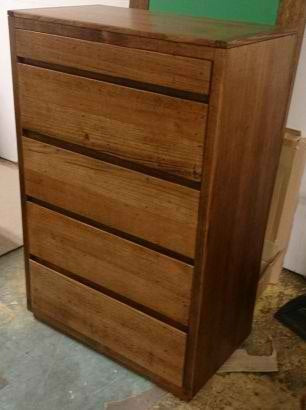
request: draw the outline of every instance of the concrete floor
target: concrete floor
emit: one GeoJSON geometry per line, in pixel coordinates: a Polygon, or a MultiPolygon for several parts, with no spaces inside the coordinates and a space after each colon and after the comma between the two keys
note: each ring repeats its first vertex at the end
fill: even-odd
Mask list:
{"type": "Polygon", "coordinates": [[[147,410],[151,409],[162,410],[170,409],[185,410],[299,410],[301,397],[306,393],[306,343],[272,318],[276,309],[295,296],[306,292],[306,280],[288,272],[283,273],[280,284],[269,288],[259,302],[257,306],[253,333],[245,345],[250,354],[267,355],[271,353],[271,338],[277,351],[280,369],[279,373],[263,374],[233,373],[229,374],[217,374],[211,380],[190,403],[184,403],[156,387],[148,381],[39,322],[26,310],[24,284],[22,250],[17,250],[0,258],[0,410],[147,410]]]}

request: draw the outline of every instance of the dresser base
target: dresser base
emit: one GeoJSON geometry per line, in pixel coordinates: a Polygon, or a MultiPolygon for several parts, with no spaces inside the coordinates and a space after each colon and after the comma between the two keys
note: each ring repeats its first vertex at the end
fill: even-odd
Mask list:
{"type": "MultiPolygon", "coordinates": [[[[187,390],[179,388],[159,377],[153,374],[146,369],[134,363],[108,348],[79,333],[57,321],[38,311],[30,309],[36,319],[52,328],[81,343],[97,352],[102,354],[119,364],[124,366],[130,370],[149,380],[153,383],[171,393],[184,401],[188,402],[192,400],[197,392],[188,392],[187,390]]],[[[241,342],[241,344],[250,335],[248,334],[241,342]]]]}
{"type": "Polygon", "coordinates": [[[120,355],[108,348],[79,333],[57,321],[38,311],[31,310],[36,319],[45,324],[73,339],[84,344],[97,352],[102,354],[113,360],[119,364],[124,366],[134,372],[150,380],[155,384],[185,401],[190,401],[194,395],[173,385],[161,378],[153,374],[147,370],[120,355]]]}

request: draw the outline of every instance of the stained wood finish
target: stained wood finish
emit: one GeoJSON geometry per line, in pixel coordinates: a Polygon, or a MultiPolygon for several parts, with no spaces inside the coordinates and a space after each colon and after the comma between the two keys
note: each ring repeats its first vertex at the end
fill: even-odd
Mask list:
{"type": "Polygon", "coordinates": [[[278,27],[237,22],[233,22],[186,16],[178,16],[173,14],[149,13],[143,10],[96,5],[91,6],[35,9],[29,10],[17,10],[10,13],[16,17],[49,23],[53,23],[106,31],[112,33],[118,33],[183,43],[224,48],[233,47],[282,36],[287,34],[278,27]]]}
{"type": "MultiPolygon", "coordinates": [[[[191,398],[234,350],[238,347],[250,331],[265,229],[281,145],[282,133],[293,72],[295,36],[285,34],[278,28],[273,29],[255,25],[218,22],[212,20],[164,16],[143,11],[91,7],[22,11],[11,13],[16,28],[123,47],[198,58],[213,61],[206,133],[199,151],[203,154],[200,191],[200,182],[160,171],[160,145],[155,145],[150,155],[154,155],[151,171],[136,161],[148,162],[149,155],[139,142],[139,133],[134,131],[137,148],[127,144],[134,154],[131,161],[101,152],[63,136],[65,118],[59,110],[56,119],[60,132],[49,137],[24,129],[23,147],[25,188],[30,200],[51,210],[39,215],[37,205],[31,205],[32,225],[31,242],[40,256],[36,257],[45,267],[36,264],[29,298],[33,296],[34,316],[104,352],[184,398],[191,398]],[[164,291],[169,293],[169,310],[174,302],[173,296],[181,292],[185,267],[194,264],[188,322],[188,333],[177,329],[187,329],[186,315],[180,309],[157,314],[151,300],[150,308],[128,298],[140,298],[141,289],[127,298],[118,293],[124,286],[120,280],[109,281],[107,285],[116,291],[92,282],[97,278],[83,264],[84,254],[91,264],[106,264],[106,255],[100,260],[97,243],[103,240],[110,254],[117,247],[105,242],[108,237],[127,250],[121,256],[125,258],[127,275],[138,276],[137,265],[142,265],[141,278],[148,279],[153,293],[165,284],[164,291]],[[58,241],[52,239],[58,265],[44,260],[43,252],[48,252],[37,226],[56,212],[60,214],[59,219],[48,226],[48,237],[54,234],[58,241]],[[64,260],[63,249],[79,252],[77,260],[64,260]],[[150,253],[160,254],[151,267],[145,261],[150,253]],[[149,273],[149,268],[160,278],[162,269],[168,270],[157,284],[149,273]],[[164,283],[171,273],[176,276],[177,290],[172,282],[164,283]],[[138,262],[131,257],[137,248],[138,262]]],[[[19,65],[20,71],[29,70],[20,81],[16,76],[17,90],[23,87],[23,101],[20,114],[17,106],[17,122],[27,110],[25,99],[30,100],[32,112],[44,112],[40,105],[51,105],[50,116],[56,107],[49,82],[50,95],[47,102],[31,90],[33,73],[44,73],[35,77],[35,84],[47,89],[44,83],[56,74],[65,88],[66,105],[59,104],[64,112],[70,104],[79,114],[79,124],[88,126],[82,115],[96,121],[90,114],[100,115],[88,100],[91,85],[113,87],[93,72],[64,69],[61,65],[52,68],[44,62],[23,59],[24,63],[40,65],[46,69],[19,65]],[[72,95],[80,95],[79,87],[88,89],[76,105],[72,95]],[[78,79],[70,89],[67,80],[78,79]]],[[[135,92],[143,97],[144,110],[137,109],[140,124],[142,115],[147,128],[152,128],[152,117],[147,115],[149,103],[165,101],[158,93],[169,92],[155,89],[154,100],[150,100],[152,92],[140,92],[130,79],[127,87],[116,85],[117,101],[110,99],[113,113],[117,105],[131,114],[130,103],[135,92]]],[[[176,128],[166,158],[173,162],[172,153],[176,152],[182,137],[181,127],[176,128]]],[[[164,110],[169,110],[168,103],[157,108],[161,114],[154,125],[159,128],[164,110]]],[[[50,119],[39,115],[42,124],[33,116],[40,131],[50,119]]],[[[178,110],[171,120],[175,124],[181,124],[178,110]]],[[[114,145],[109,153],[118,150],[127,150],[114,145]]],[[[162,136],[155,136],[161,143],[165,143],[162,136]]],[[[132,114],[126,121],[136,120],[132,114]]],[[[143,292],[150,299],[147,287],[143,292]]],[[[121,268],[117,257],[116,269],[121,268]]],[[[168,95],[167,100],[177,101],[168,95]]],[[[60,94],[59,82],[55,84],[60,94]]]]}
{"type": "Polygon", "coordinates": [[[15,29],[28,30],[43,33],[56,35],[96,42],[143,50],[162,53],[171,55],[188,57],[209,60],[214,60],[215,52],[214,48],[207,46],[181,43],[158,39],[134,36],[117,32],[116,33],[97,29],[89,29],[85,27],[72,26],[63,24],[55,24],[50,22],[30,19],[18,18],[14,18],[15,29]]]}
{"type": "Polygon", "coordinates": [[[294,62],[292,65],[293,75],[291,87],[290,97],[288,101],[287,108],[287,116],[289,112],[291,99],[293,91],[294,82],[296,74],[301,51],[303,41],[304,37],[306,17],[306,0],[282,0],[280,6],[277,22],[279,26],[286,28],[293,28],[297,30],[297,35],[298,39],[296,45],[295,55],[294,62]]]}
{"type": "Polygon", "coordinates": [[[181,386],[183,370],[186,339],[186,334],[105,295],[62,275],[31,260],[30,264],[33,313],[42,314],[61,323],[66,324],[70,328],[83,334],[94,341],[107,347],[133,361],[139,365],[150,370],[177,386],[181,386]]]}
{"type": "Polygon", "coordinates": [[[194,258],[196,225],[199,195],[198,191],[136,172],[30,139],[25,137],[23,141],[26,194],[89,218],[106,225],[139,237],[148,241],[189,257],[194,258]]]}
{"type": "Polygon", "coordinates": [[[149,1],[151,0],[130,0],[130,5],[129,3],[130,8],[135,8],[148,10],[149,8],[149,1]]]}
{"type": "Polygon", "coordinates": [[[242,342],[250,332],[260,268],[262,250],[269,209],[282,143],[282,132],[286,115],[286,106],[290,88],[292,73],[291,67],[293,59],[296,41],[295,35],[287,38],[234,49],[221,56],[220,68],[214,79],[217,94],[212,106],[207,142],[209,151],[213,152],[214,161],[207,164],[204,179],[200,212],[207,215],[206,223],[199,227],[195,283],[194,284],[192,312],[199,312],[191,316],[191,335],[188,343],[187,370],[184,380],[195,393],[242,342]],[[214,104],[220,108],[216,114],[214,104]],[[219,89],[220,80],[224,87],[219,89]]]}
{"type": "Polygon", "coordinates": [[[135,80],[141,82],[155,84],[176,89],[198,93],[208,94],[211,74],[211,62],[159,53],[133,49],[88,41],[82,41],[75,39],[22,30],[16,30],[17,52],[18,56],[55,64],[72,67],[113,76],[135,80]],[[74,53],[76,48],[78,52],[74,53]]]}
{"type": "Polygon", "coordinates": [[[191,266],[128,241],[32,203],[27,203],[27,213],[29,236],[29,250],[31,254],[90,281],[106,288],[168,317],[187,326],[191,292],[192,274],[193,270],[191,266]]]}
{"type": "Polygon", "coordinates": [[[151,370],[142,366],[138,365],[135,361],[127,359],[125,356],[119,354],[110,348],[88,337],[81,333],[70,328],[66,325],[55,320],[41,313],[35,312],[34,317],[38,320],[66,335],[84,344],[98,352],[108,357],[119,364],[147,378],[157,385],[177,396],[184,400],[189,400],[190,397],[184,388],[178,386],[159,376],[151,370]]]}
{"type": "Polygon", "coordinates": [[[284,27],[298,28],[303,30],[305,28],[305,24],[306,4],[305,0],[281,0],[277,23],[284,27]]]}
{"type": "Polygon", "coordinates": [[[201,171],[207,108],[205,104],[133,89],[45,69],[18,64],[22,127],[28,129],[109,154],[183,177],[199,181],[201,177],[201,171]]]}

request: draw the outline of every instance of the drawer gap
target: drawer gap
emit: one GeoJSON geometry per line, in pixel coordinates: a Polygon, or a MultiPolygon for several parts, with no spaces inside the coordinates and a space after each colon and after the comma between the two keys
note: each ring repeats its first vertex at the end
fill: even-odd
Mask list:
{"type": "Polygon", "coordinates": [[[17,57],[17,62],[27,65],[43,68],[68,74],[110,83],[136,89],[142,91],[152,92],[181,99],[200,102],[207,104],[209,103],[209,96],[205,94],[190,92],[153,84],[145,83],[120,77],[114,77],[110,75],[97,73],[67,66],[49,63],[44,62],[22,57],[17,57]]]}
{"type": "Polygon", "coordinates": [[[94,221],[89,218],[79,215],[67,210],[30,196],[27,196],[26,199],[28,201],[64,215],[77,220],[86,224],[104,231],[137,244],[174,259],[176,259],[193,267],[194,265],[194,259],[188,257],[177,253],[168,249],[129,234],[111,227],[109,227],[98,222],[94,221]]]}
{"type": "Polygon", "coordinates": [[[60,140],[57,138],[41,134],[27,129],[23,129],[23,136],[48,144],[61,148],[83,155],[128,169],[173,183],[187,187],[195,190],[200,191],[201,187],[201,182],[197,181],[193,181],[179,176],[161,171],[115,156],[101,152],[65,141],[60,140]]]}
{"type": "Polygon", "coordinates": [[[179,330],[188,333],[188,327],[160,313],[145,306],[135,302],[121,295],[91,281],[57,266],[34,255],[30,254],[30,259],[53,270],[58,272],[65,276],[108,296],[135,309],[140,311],[179,330]]]}

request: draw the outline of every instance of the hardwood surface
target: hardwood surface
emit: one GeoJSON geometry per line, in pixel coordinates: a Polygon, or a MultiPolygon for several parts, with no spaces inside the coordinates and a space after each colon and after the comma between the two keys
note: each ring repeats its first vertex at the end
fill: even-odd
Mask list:
{"type": "Polygon", "coordinates": [[[149,1],[151,0],[130,0],[130,5],[129,3],[130,8],[134,8],[143,9],[147,10],[149,7],[149,1]]]}
{"type": "Polygon", "coordinates": [[[217,115],[213,104],[209,115],[211,119],[206,143],[215,158],[207,167],[204,160],[204,170],[200,214],[207,214],[207,222],[199,226],[198,247],[195,270],[195,280],[192,299],[194,304],[191,313],[191,334],[188,343],[187,368],[185,381],[195,393],[213,374],[250,333],[265,231],[272,194],[282,143],[282,132],[286,115],[286,106],[290,88],[292,75],[291,67],[293,59],[296,41],[295,35],[286,38],[233,49],[220,57],[224,58],[213,82],[222,82],[223,86],[216,96],[219,110],[217,115]]]}
{"type": "MultiPolygon", "coordinates": [[[[64,56],[59,63],[42,61],[41,46],[34,41],[28,54],[17,58],[13,50],[18,133],[23,184],[23,204],[28,199],[28,216],[24,213],[26,240],[30,239],[32,275],[27,279],[29,304],[38,318],[106,353],[182,397],[191,398],[215,372],[250,332],[265,230],[281,146],[282,134],[294,71],[296,37],[271,27],[165,15],[139,10],[89,6],[10,12],[13,49],[16,28],[22,36],[37,38],[33,31],[39,31],[40,43],[48,44],[49,35],[67,37],[65,44],[90,42],[89,50],[122,47],[122,55],[109,53],[106,60],[112,64],[113,75],[96,72],[92,65],[86,66],[90,54],[81,54],[80,67],[64,66],[64,56]],[[133,50],[137,56],[154,53],[169,54],[169,60],[178,55],[212,62],[209,96],[194,93],[187,98],[186,91],[150,83],[142,76],[141,81],[121,78],[125,69],[113,67],[133,50]],[[202,95],[206,100],[195,101],[195,95],[202,95]],[[140,84],[146,84],[152,88],[140,89],[140,84]]],[[[50,58],[59,51],[52,42],[50,58]]],[[[73,58],[65,45],[69,60],[73,58]]],[[[105,63],[99,59],[98,68],[105,63]]]]}
{"type": "Polygon", "coordinates": [[[165,39],[159,39],[144,37],[140,37],[130,34],[125,34],[117,32],[111,32],[103,30],[85,28],[87,27],[72,26],[65,24],[55,24],[51,22],[19,17],[15,17],[14,24],[16,29],[33,31],[43,33],[56,35],[107,44],[136,49],[157,52],[165,54],[209,60],[214,59],[216,49],[212,47],[178,42],[169,41],[165,39]]]}
{"type": "Polygon", "coordinates": [[[107,296],[31,260],[30,264],[32,299],[32,306],[34,314],[42,314],[61,323],[65,324],[70,328],[107,347],[155,373],[177,386],[181,386],[183,371],[186,340],[186,334],[107,296]]]}
{"type": "Polygon", "coordinates": [[[208,94],[211,74],[211,62],[160,53],[134,49],[89,41],[82,41],[76,39],[23,30],[16,30],[17,54],[18,56],[55,64],[72,67],[99,73],[126,78],[140,82],[149,83],[186,91],[208,94]]]}
{"type": "Polygon", "coordinates": [[[286,35],[284,31],[277,27],[238,22],[229,22],[199,17],[179,16],[172,14],[148,12],[144,10],[95,5],[89,6],[60,7],[39,9],[17,10],[9,13],[14,16],[20,18],[87,28],[101,30],[113,33],[131,34],[131,35],[192,44],[224,48],[239,46],[286,35]]]}
{"type": "Polygon", "coordinates": [[[195,240],[199,195],[198,191],[130,170],[27,138],[23,138],[23,145],[25,182],[27,195],[39,199],[75,213],[79,214],[111,227],[138,237],[191,258],[194,258],[195,240]]]}
{"type": "MultiPolygon", "coordinates": [[[[294,81],[300,56],[301,49],[303,41],[305,28],[306,18],[306,0],[281,0],[279,7],[277,20],[276,24],[281,27],[285,30],[292,29],[297,30],[298,36],[298,40],[296,46],[295,61],[292,66],[294,73],[291,90],[290,97],[288,101],[287,108],[287,114],[288,116],[293,89],[294,81]]],[[[144,9],[148,10],[149,8],[150,0],[130,0],[130,7],[133,8],[144,9]]]]}
{"type": "Polygon", "coordinates": [[[175,385],[164,378],[158,375],[152,370],[144,367],[131,360],[108,347],[92,339],[60,322],[51,318],[40,312],[36,312],[34,315],[35,319],[40,321],[71,338],[108,357],[113,361],[117,362],[119,365],[124,366],[134,372],[146,378],[162,388],[175,395],[183,400],[190,400],[191,398],[189,393],[183,387],[175,385]]]}
{"type": "Polygon", "coordinates": [[[29,237],[29,248],[30,254],[119,294],[137,303],[147,307],[187,326],[188,324],[193,267],[184,263],[128,241],[32,203],[27,203],[27,214],[29,237]]]}
{"type": "Polygon", "coordinates": [[[306,0],[282,0],[280,6],[277,23],[280,27],[287,28],[293,28],[297,30],[297,38],[296,47],[294,61],[292,65],[293,75],[291,87],[290,97],[288,101],[287,108],[287,115],[288,115],[290,107],[291,98],[293,93],[294,82],[298,66],[302,45],[304,38],[305,27],[306,17],[306,0]]]}
{"type": "MultiPolygon", "coordinates": [[[[305,0],[282,0],[280,4],[280,8],[279,10],[277,24],[284,27],[289,27],[304,31],[305,26],[306,10],[306,4],[305,0]]],[[[300,32],[297,33],[300,35],[300,32]]]]}
{"type": "Polygon", "coordinates": [[[22,64],[18,64],[22,128],[34,131],[96,150],[189,179],[200,181],[207,108],[205,104],[134,89],[45,69],[22,64]]]}

